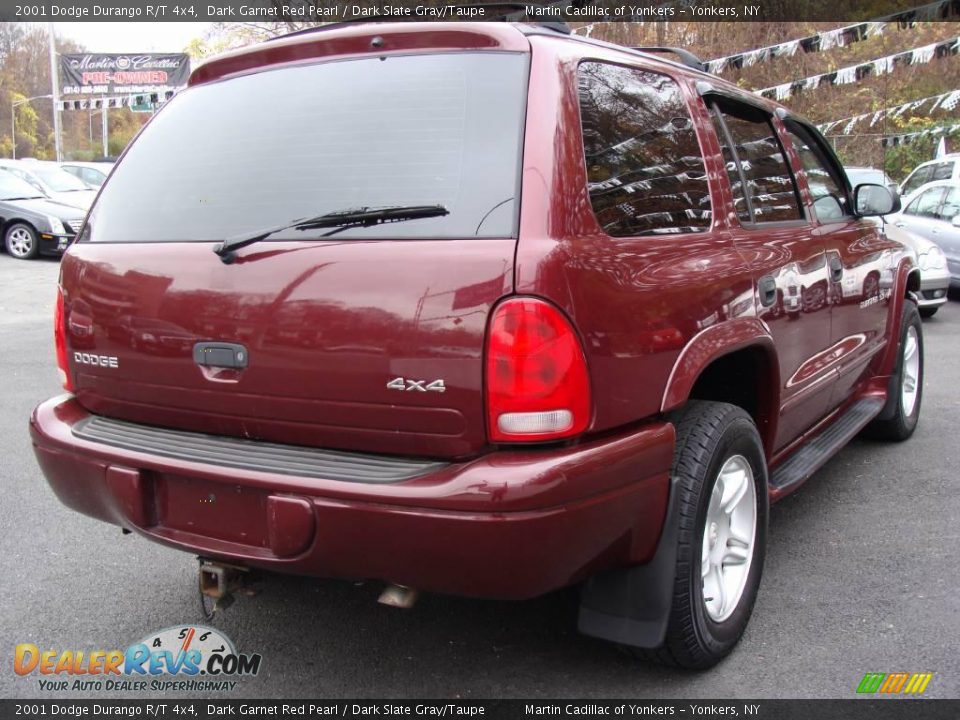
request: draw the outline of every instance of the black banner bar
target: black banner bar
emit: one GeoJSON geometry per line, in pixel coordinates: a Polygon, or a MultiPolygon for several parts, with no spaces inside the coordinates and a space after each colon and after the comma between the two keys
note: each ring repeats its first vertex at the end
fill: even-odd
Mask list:
{"type": "Polygon", "coordinates": [[[917,16],[912,21],[955,21],[960,14],[960,0],[943,0],[925,3],[914,0],[879,0],[869,3],[853,0],[565,0],[558,2],[503,2],[471,0],[188,0],[181,2],[154,0],[26,0],[22,2],[4,2],[0,8],[0,20],[32,22],[42,21],[91,22],[116,21],[172,22],[223,21],[351,22],[361,20],[396,21],[484,21],[504,18],[549,22],[693,21],[698,22],[816,21],[861,22],[909,11],[917,16]]]}
{"type": "Polygon", "coordinates": [[[200,720],[229,717],[314,718],[393,718],[513,720],[520,718],[558,717],[572,718],[755,718],[761,720],[950,720],[960,717],[960,700],[924,700],[891,697],[884,699],[816,700],[472,700],[298,700],[284,701],[262,700],[76,700],[0,700],[0,718],[158,718],[162,720],[200,720]]]}

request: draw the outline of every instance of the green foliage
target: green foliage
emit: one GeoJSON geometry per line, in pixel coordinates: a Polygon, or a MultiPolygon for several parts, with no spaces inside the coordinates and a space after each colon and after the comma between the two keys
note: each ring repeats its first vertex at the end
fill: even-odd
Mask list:
{"type": "MultiPolygon", "coordinates": [[[[898,180],[902,180],[919,164],[934,158],[941,134],[911,138],[908,142],[886,148],[884,168],[890,176],[898,180]]],[[[930,128],[947,126],[956,121],[933,120],[928,117],[911,117],[897,118],[895,122],[896,126],[894,133],[909,133],[918,132],[930,128]]]]}

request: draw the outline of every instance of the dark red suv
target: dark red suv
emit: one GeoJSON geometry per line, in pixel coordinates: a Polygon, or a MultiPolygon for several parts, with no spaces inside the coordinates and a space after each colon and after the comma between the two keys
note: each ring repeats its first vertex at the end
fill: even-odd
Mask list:
{"type": "Polygon", "coordinates": [[[830,147],[808,121],[680,62],[530,24],[359,24],[299,34],[222,56],[195,69],[188,88],[161,110],[121,159],[62,264],[56,323],[57,358],[67,393],[39,405],[30,421],[37,458],[58,498],[73,509],[206,559],[209,567],[252,567],[329,577],[378,579],[403,588],[497,598],[527,598],[583,582],[580,630],[684,667],[707,667],[729,653],[745,627],[761,581],[768,503],[794,490],[860,430],[904,440],[916,426],[921,401],[922,337],[914,299],[920,277],[904,250],[863,217],[895,210],[896,201],[879,185],[851,186],[830,147]]]}

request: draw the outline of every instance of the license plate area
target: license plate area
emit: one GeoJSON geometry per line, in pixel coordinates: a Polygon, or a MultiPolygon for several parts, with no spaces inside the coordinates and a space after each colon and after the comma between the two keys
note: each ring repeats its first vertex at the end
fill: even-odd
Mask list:
{"type": "Polygon", "coordinates": [[[269,495],[263,491],[239,485],[215,482],[163,473],[154,482],[157,524],[165,528],[249,546],[267,548],[269,543],[267,502],[269,495]]]}

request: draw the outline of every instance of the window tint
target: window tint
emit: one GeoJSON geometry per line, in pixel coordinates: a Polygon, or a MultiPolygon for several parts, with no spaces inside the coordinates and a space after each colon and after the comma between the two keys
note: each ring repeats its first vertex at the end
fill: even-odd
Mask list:
{"type": "Polygon", "coordinates": [[[776,222],[802,219],[797,190],[781,146],[768,118],[764,116],[748,117],[733,114],[715,106],[714,122],[721,145],[737,213],[743,222],[776,222]],[[745,179],[747,191],[743,191],[745,179]]]}
{"type": "Polygon", "coordinates": [[[904,212],[907,214],[925,217],[935,218],[938,207],[946,189],[943,187],[935,187],[923,192],[915,199],[910,204],[904,212]]]}
{"type": "MultiPolygon", "coordinates": [[[[354,226],[337,234],[336,239],[508,237],[516,235],[521,142],[528,77],[526,57],[515,53],[455,53],[377,57],[285,67],[189,88],[168,102],[131,146],[103,190],[90,218],[92,242],[213,241],[327,213],[388,206],[443,205],[449,212],[446,216],[368,226],[354,226]]],[[[328,230],[279,232],[274,239],[314,239],[328,230]]]]}
{"type": "Polygon", "coordinates": [[[939,163],[933,166],[933,170],[931,180],[947,180],[952,178],[953,164],[952,162],[942,162],[944,163],[939,163]]]}
{"type": "Polygon", "coordinates": [[[902,186],[902,194],[906,196],[930,180],[933,171],[933,167],[929,165],[917,169],[913,174],[911,174],[902,186]]]}
{"type": "Polygon", "coordinates": [[[844,185],[837,170],[826,156],[824,151],[817,142],[808,136],[804,128],[794,125],[788,125],[788,136],[800,159],[813,201],[817,218],[821,221],[835,220],[848,215],[849,201],[844,185]]]}
{"type": "Polygon", "coordinates": [[[613,237],[704,231],[710,227],[712,215],[704,164],[688,110],[676,83],[665,75],[595,62],[582,63],[579,70],[579,94],[589,195],[596,218],[605,232],[613,237]]]}
{"type": "Polygon", "coordinates": [[[960,211],[960,187],[955,186],[950,188],[943,205],[939,214],[940,219],[950,222],[960,211]]]}

